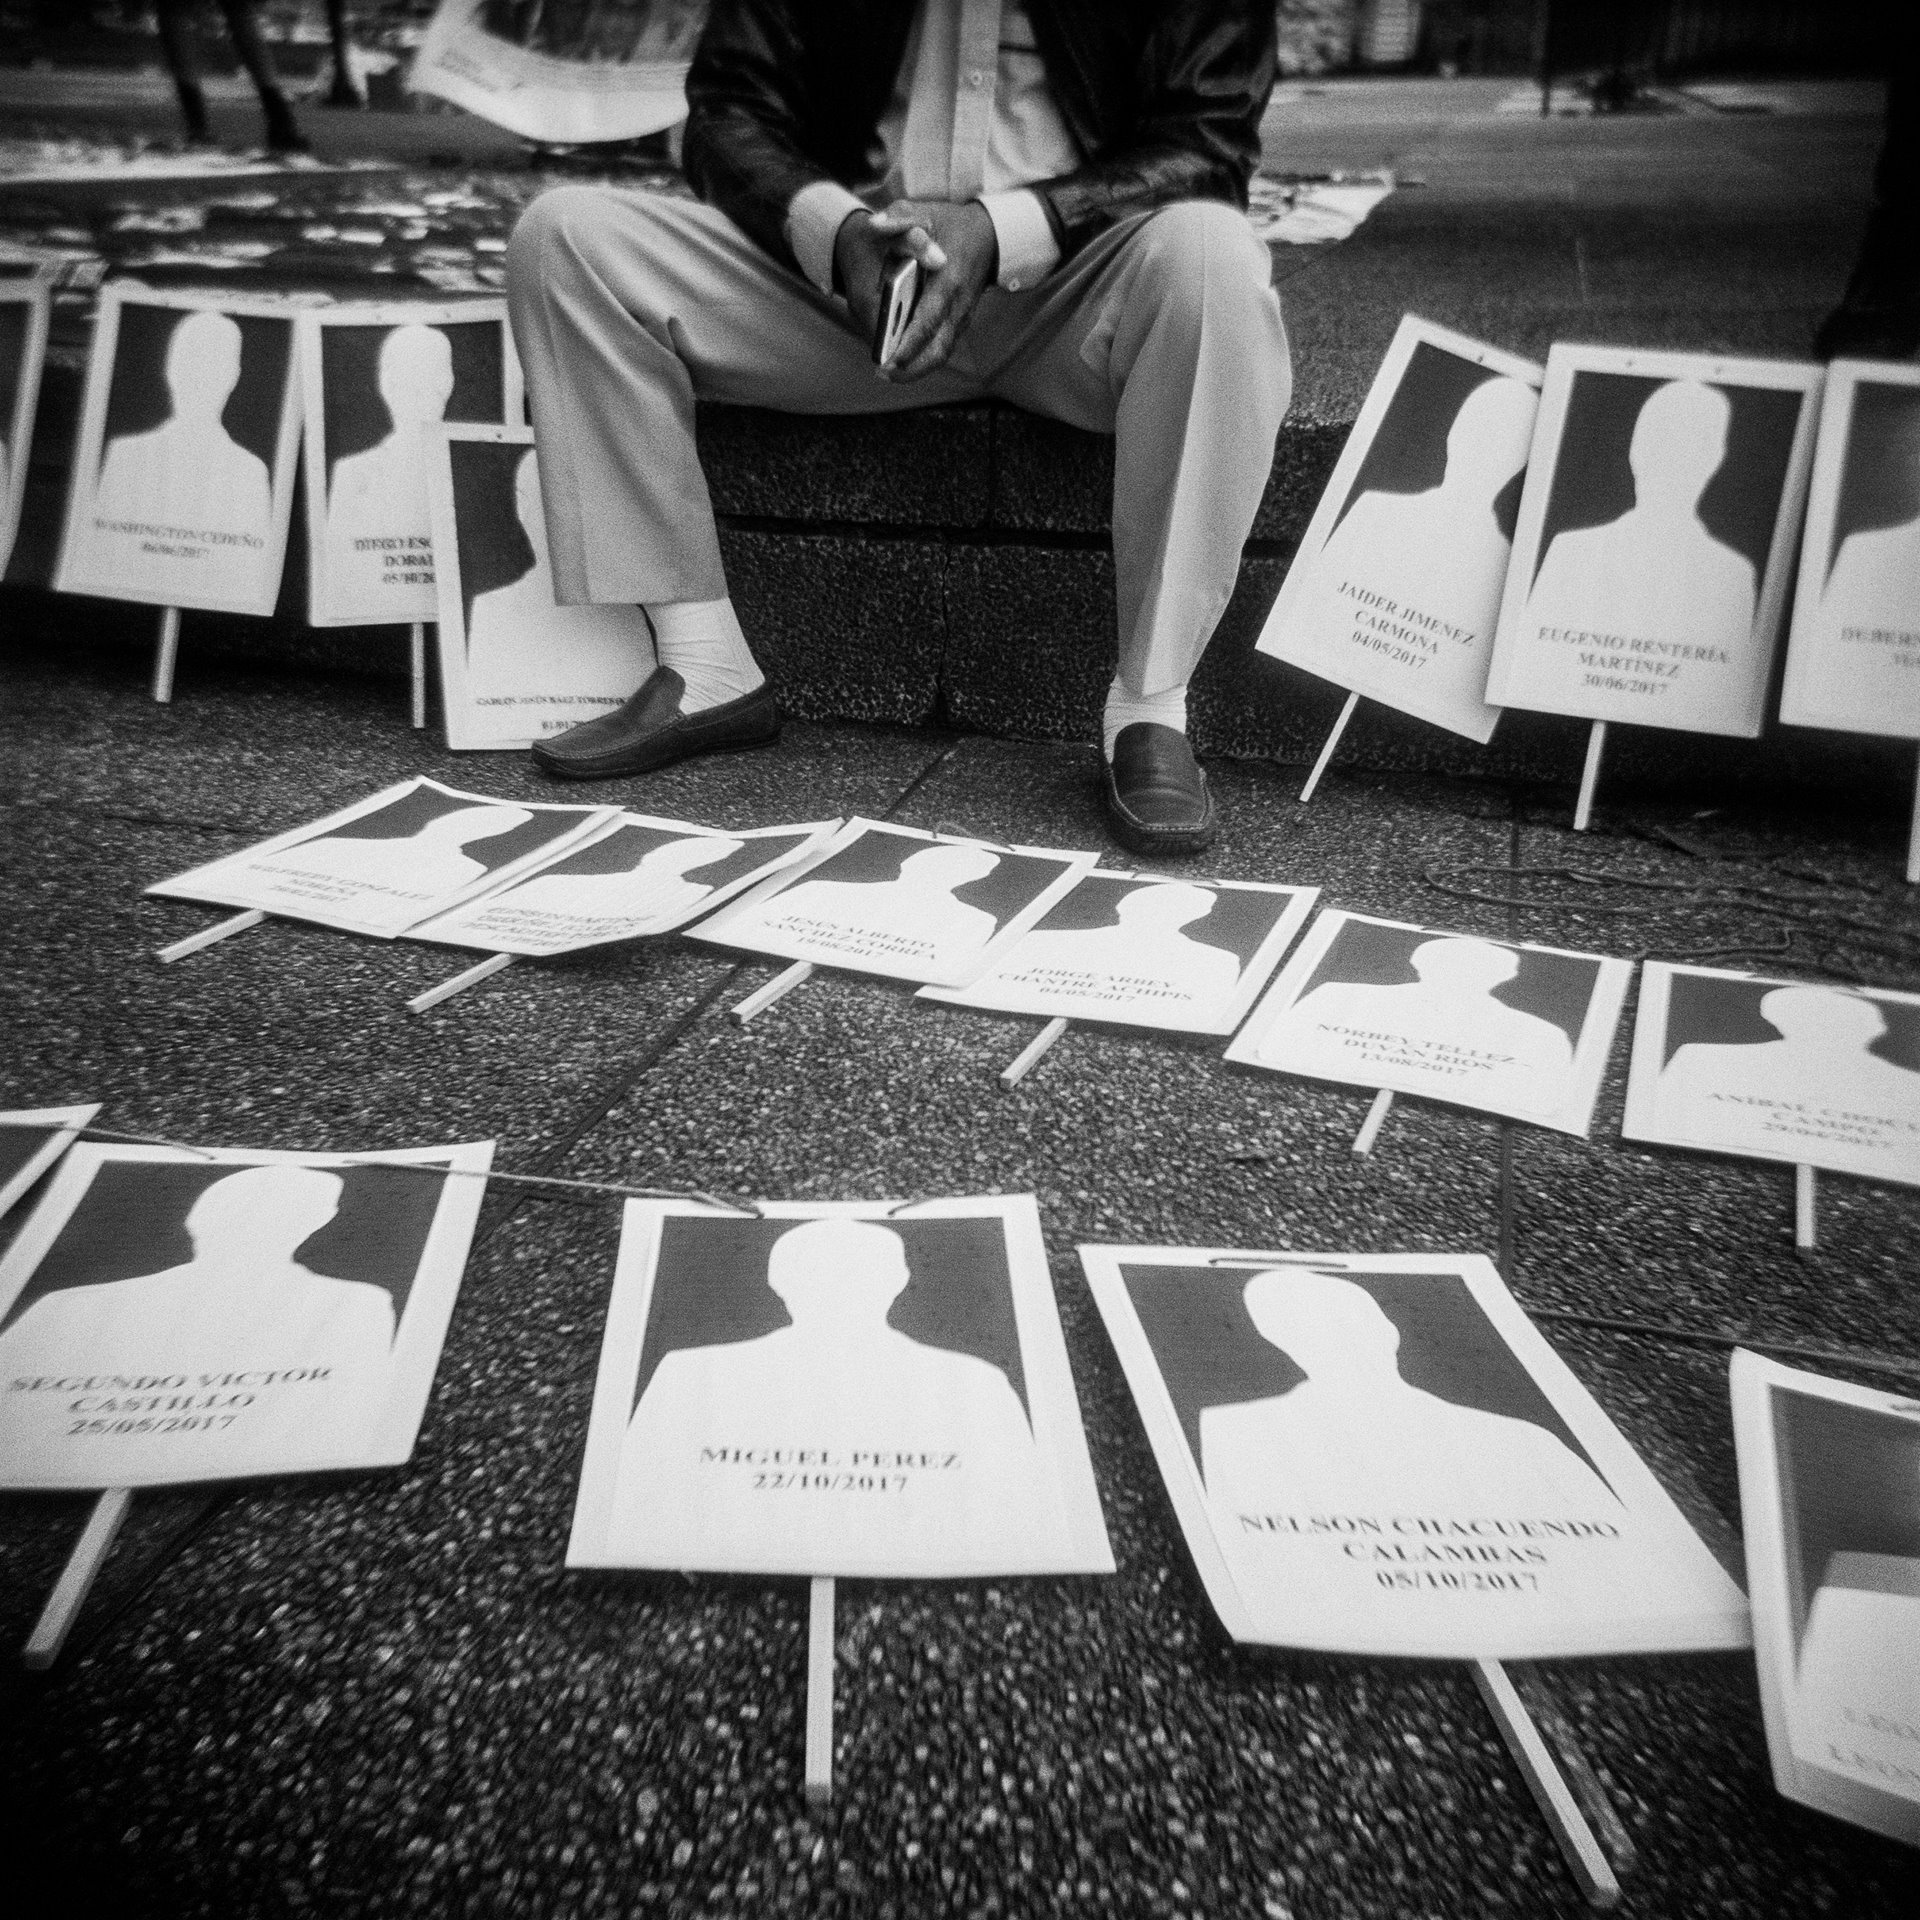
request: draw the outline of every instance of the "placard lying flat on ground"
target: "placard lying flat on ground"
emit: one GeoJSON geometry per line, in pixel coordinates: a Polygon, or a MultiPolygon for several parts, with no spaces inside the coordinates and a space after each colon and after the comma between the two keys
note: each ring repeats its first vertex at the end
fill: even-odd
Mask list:
{"type": "Polygon", "coordinates": [[[1780,716],[1787,723],[1920,739],[1920,365],[1842,360],[1829,366],[1809,498],[1780,716]]]}
{"type": "Polygon", "coordinates": [[[64,538],[54,585],[61,591],[179,607],[270,615],[278,595],[291,508],[299,414],[292,355],[296,308],[287,301],[199,292],[156,291],[125,282],[107,285],[100,297],[74,458],[64,538]]]}
{"type": "Polygon", "coordinates": [[[965,989],[922,988],[921,997],[970,1007],[1210,1034],[1232,1032],[1311,910],[1319,889],[1250,882],[1170,880],[1157,875],[1094,871],[1082,877],[986,974],[965,989]]]}
{"type": "Polygon", "coordinates": [[[437,574],[438,645],[448,746],[456,750],[518,749],[606,712],[631,697],[657,665],[650,627],[641,608],[632,605],[558,606],[554,598],[539,471],[530,428],[443,427],[429,433],[429,483],[437,574]]]}
{"type": "Polygon", "coordinates": [[[819,853],[722,910],[690,936],[724,946],[951,988],[969,984],[995,963],[1095,862],[1095,855],[1034,847],[1004,847],[855,817],[819,853]]]}
{"type": "Polygon", "coordinates": [[[94,1489],[400,1464],[411,1454],[470,1243],[493,1150],[490,1142],[351,1156],[80,1144],[71,1151],[0,1265],[0,1485],[15,1489],[94,1489]]]}
{"type": "Polygon", "coordinates": [[[1491,738],[1500,714],[1485,698],[1488,665],[1543,375],[1541,367],[1407,314],[1400,325],[1256,643],[1258,649],[1367,697],[1484,743],[1491,738]]]}
{"type": "Polygon", "coordinates": [[[1920,994],[1819,982],[1783,980],[1733,971],[1649,961],[1643,970],[1623,1127],[1625,1137],[1753,1158],[1804,1164],[1873,1179],[1920,1186],[1920,994]]]}
{"type": "Polygon", "coordinates": [[[1812,1375],[1736,1350],[1731,1379],[1745,1549],[1762,1704],[1775,1784],[1781,1795],[1899,1840],[1920,1845],[1920,1436],[1920,1402],[1812,1375]]]}
{"type": "Polygon", "coordinates": [[[1551,348],[1486,691],[1489,702],[1592,719],[1747,737],[1758,736],[1806,489],[1823,369],[1811,364],[1556,344],[1551,348]]]}
{"type": "Polygon", "coordinates": [[[36,274],[14,278],[0,278],[0,573],[4,573],[12,551],[24,497],[38,394],[43,370],[50,305],[50,287],[46,276],[36,274]]]}
{"type": "Polygon", "coordinates": [[[71,1145],[101,1109],[99,1103],[63,1107],[0,1111],[0,1216],[4,1216],[71,1145]]]}
{"type": "Polygon", "coordinates": [[[1623,960],[1520,943],[1500,942],[1338,911],[1324,911],[1224,1056],[1232,1061],[1467,1106],[1584,1136],[1633,968],[1623,960]]]}
{"type": "Polygon", "coordinates": [[[457,790],[423,777],[397,784],[324,818],[146,888],[149,894],[255,909],[381,937],[392,937],[561,854],[611,816],[608,808],[502,801],[457,790]]]}
{"type": "Polygon", "coordinates": [[[309,539],[309,619],[314,626],[424,621],[435,617],[437,607],[428,480],[431,430],[445,420],[501,424],[519,415],[517,366],[507,344],[505,302],[485,299],[460,302],[344,305],[302,315],[297,327],[305,421],[305,470],[309,539]]]}
{"type": "Polygon", "coordinates": [[[1199,1572],[1222,1623],[1235,1640],[1357,1654],[1509,1659],[1743,1646],[1749,1633],[1743,1596],[1655,1479],[1479,1256],[1253,1254],[1214,1249],[1089,1245],[1079,1251],[1199,1572]]]}
{"type": "Polygon", "coordinates": [[[762,1219],[679,1202],[628,1202],[566,1564],[832,1576],[929,1577],[1113,1571],[1032,1197],[998,1196],[929,1201],[907,1206],[765,1204],[762,1219]]]}
{"type": "Polygon", "coordinates": [[[622,813],[548,864],[447,914],[409,929],[410,938],[539,957],[672,931],[813,852],[840,828],[840,820],[747,830],[737,834],[646,815],[622,813]]]}

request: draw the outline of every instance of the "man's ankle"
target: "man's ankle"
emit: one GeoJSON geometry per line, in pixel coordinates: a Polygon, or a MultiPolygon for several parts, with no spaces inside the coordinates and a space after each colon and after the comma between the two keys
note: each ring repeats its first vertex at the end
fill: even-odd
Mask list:
{"type": "Polygon", "coordinates": [[[1184,683],[1149,695],[1133,694],[1117,676],[1109,687],[1103,718],[1103,758],[1111,762],[1116,737],[1126,726],[1140,722],[1159,724],[1184,734],[1187,724],[1186,701],[1187,689],[1184,683]]]}
{"type": "Polygon", "coordinates": [[[729,598],[714,601],[647,604],[645,610],[653,631],[658,662],[678,673],[685,685],[681,711],[692,714],[745,697],[764,684],[765,677],[753,657],[729,598]]]}

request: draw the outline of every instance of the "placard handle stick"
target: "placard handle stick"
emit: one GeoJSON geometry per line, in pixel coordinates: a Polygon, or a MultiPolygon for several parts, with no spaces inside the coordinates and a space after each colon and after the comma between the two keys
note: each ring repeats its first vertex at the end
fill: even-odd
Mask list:
{"type": "Polygon", "coordinates": [[[156,951],[155,957],[162,964],[171,964],[209,946],[264,922],[268,916],[264,910],[244,910],[156,951]]]}
{"type": "Polygon", "coordinates": [[[1595,721],[1591,726],[1581,781],[1573,821],[1574,831],[1586,831],[1589,825],[1607,730],[1607,722],[1595,721]]]}
{"type": "Polygon", "coordinates": [[[805,1740],[804,1790],[808,1804],[827,1805],[832,1795],[835,1580],[830,1577],[816,1577],[810,1581],[805,1740]]]}
{"type": "Polygon", "coordinates": [[[1795,1252],[1804,1253],[1816,1247],[1816,1203],[1815,1170],[1811,1164],[1797,1164],[1795,1168],[1795,1252]]]}
{"type": "Polygon", "coordinates": [[[412,623],[410,637],[411,723],[414,730],[424,729],[427,724],[426,655],[425,623],[417,621],[412,623]]]}
{"type": "Polygon", "coordinates": [[[1370,1154],[1391,1106],[1394,1096],[1392,1090],[1382,1088],[1377,1091],[1351,1147],[1352,1154],[1363,1156],[1370,1154]]]}
{"type": "Polygon", "coordinates": [[[162,610],[151,681],[151,696],[154,702],[164,704],[171,703],[178,649],[181,615],[180,608],[170,606],[162,610]]]}
{"type": "Polygon", "coordinates": [[[1066,1031],[1070,1023],[1068,1017],[1055,1017],[1048,1021],[1029,1044],[1000,1074],[1002,1086],[1010,1089],[1018,1084],[1066,1031]]]}
{"type": "Polygon", "coordinates": [[[42,1671],[52,1667],[128,1512],[132,1496],[130,1488],[105,1490],[96,1498],[87,1521],[26,1644],[23,1659],[28,1669],[42,1671]]]}
{"type": "Polygon", "coordinates": [[[1334,722],[1299,796],[1300,802],[1305,803],[1310,800],[1330,762],[1343,734],[1358,706],[1360,697],[1357,693],[1350,693],[1338,716],[1334,722]]]}
{"type": "Polygon", "coordinates": [[[1478,1659],[1472,1663],[1475,1682],[1530,1790],[1553,1831],[1589,1904],[1604,1908],[1616,1905],[1620,1897],[1620,1885],[1604,1852],[1503,1666],[1496,1660],[1478,1659]]]}
{"type": "Polygon", "coordinates": [[[1920,751],[1916,755],[1914,794],[1905,876],[1908,884],[1920,884],[1920,751]]]}
{"type": "Polygon", "coordinates": [[[516,957],[509,953],[496,953],[405,1002],[407,1011],[414,1014],[423,1013],[435,1005],[505,968],[516,957]]]}
{"type": "Polygon", "coordinates": [[[731,1010],[733,1019],[743,1025],[810,978],[815,969],[813,963],[796,962],[746,997],[731,1010]]]}

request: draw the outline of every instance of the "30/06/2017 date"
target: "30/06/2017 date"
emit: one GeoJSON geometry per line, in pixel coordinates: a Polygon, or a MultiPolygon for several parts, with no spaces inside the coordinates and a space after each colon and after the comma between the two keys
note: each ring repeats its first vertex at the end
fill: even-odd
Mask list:
{"type": "Polygon", "coordinates": [[[823,1473],[762,1471],[755,1474],[752,1488],[757,1491],[806,1490],[826,1492],[904,1492],[909,1478],[905,1473],[865,1474],[827,1472],[823,1473]]]}

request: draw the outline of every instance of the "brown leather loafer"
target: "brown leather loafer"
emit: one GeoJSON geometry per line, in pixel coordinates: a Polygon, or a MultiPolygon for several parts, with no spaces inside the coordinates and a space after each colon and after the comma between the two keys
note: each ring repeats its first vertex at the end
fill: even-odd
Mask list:
{"type": "Polygon", "coordinates": [[[773,743],[780,734],[780,716],[770,684],[764,684],[741,698],[688,715],[680,712],[685,683],[675,671],[660,666],[624,705],[531,746],[532,759],[545,772],[565,779],[588,780],[647,773],[684,758],[710,752],[739,750],[773,743]]]}
{"type": "Polygon", "coordinates": [[[1217,813],[1204,775],[1194,757],[1187,737],[1176,729],[1153,722],[1136,722],[1122,729],[1115,740],[1113,758],[1104,768],[1104,801],[1110,828],[1118,842],[1133,852],[1150,855],[1197,854],[1212,845],[1217,833],[1217,813]]]}

